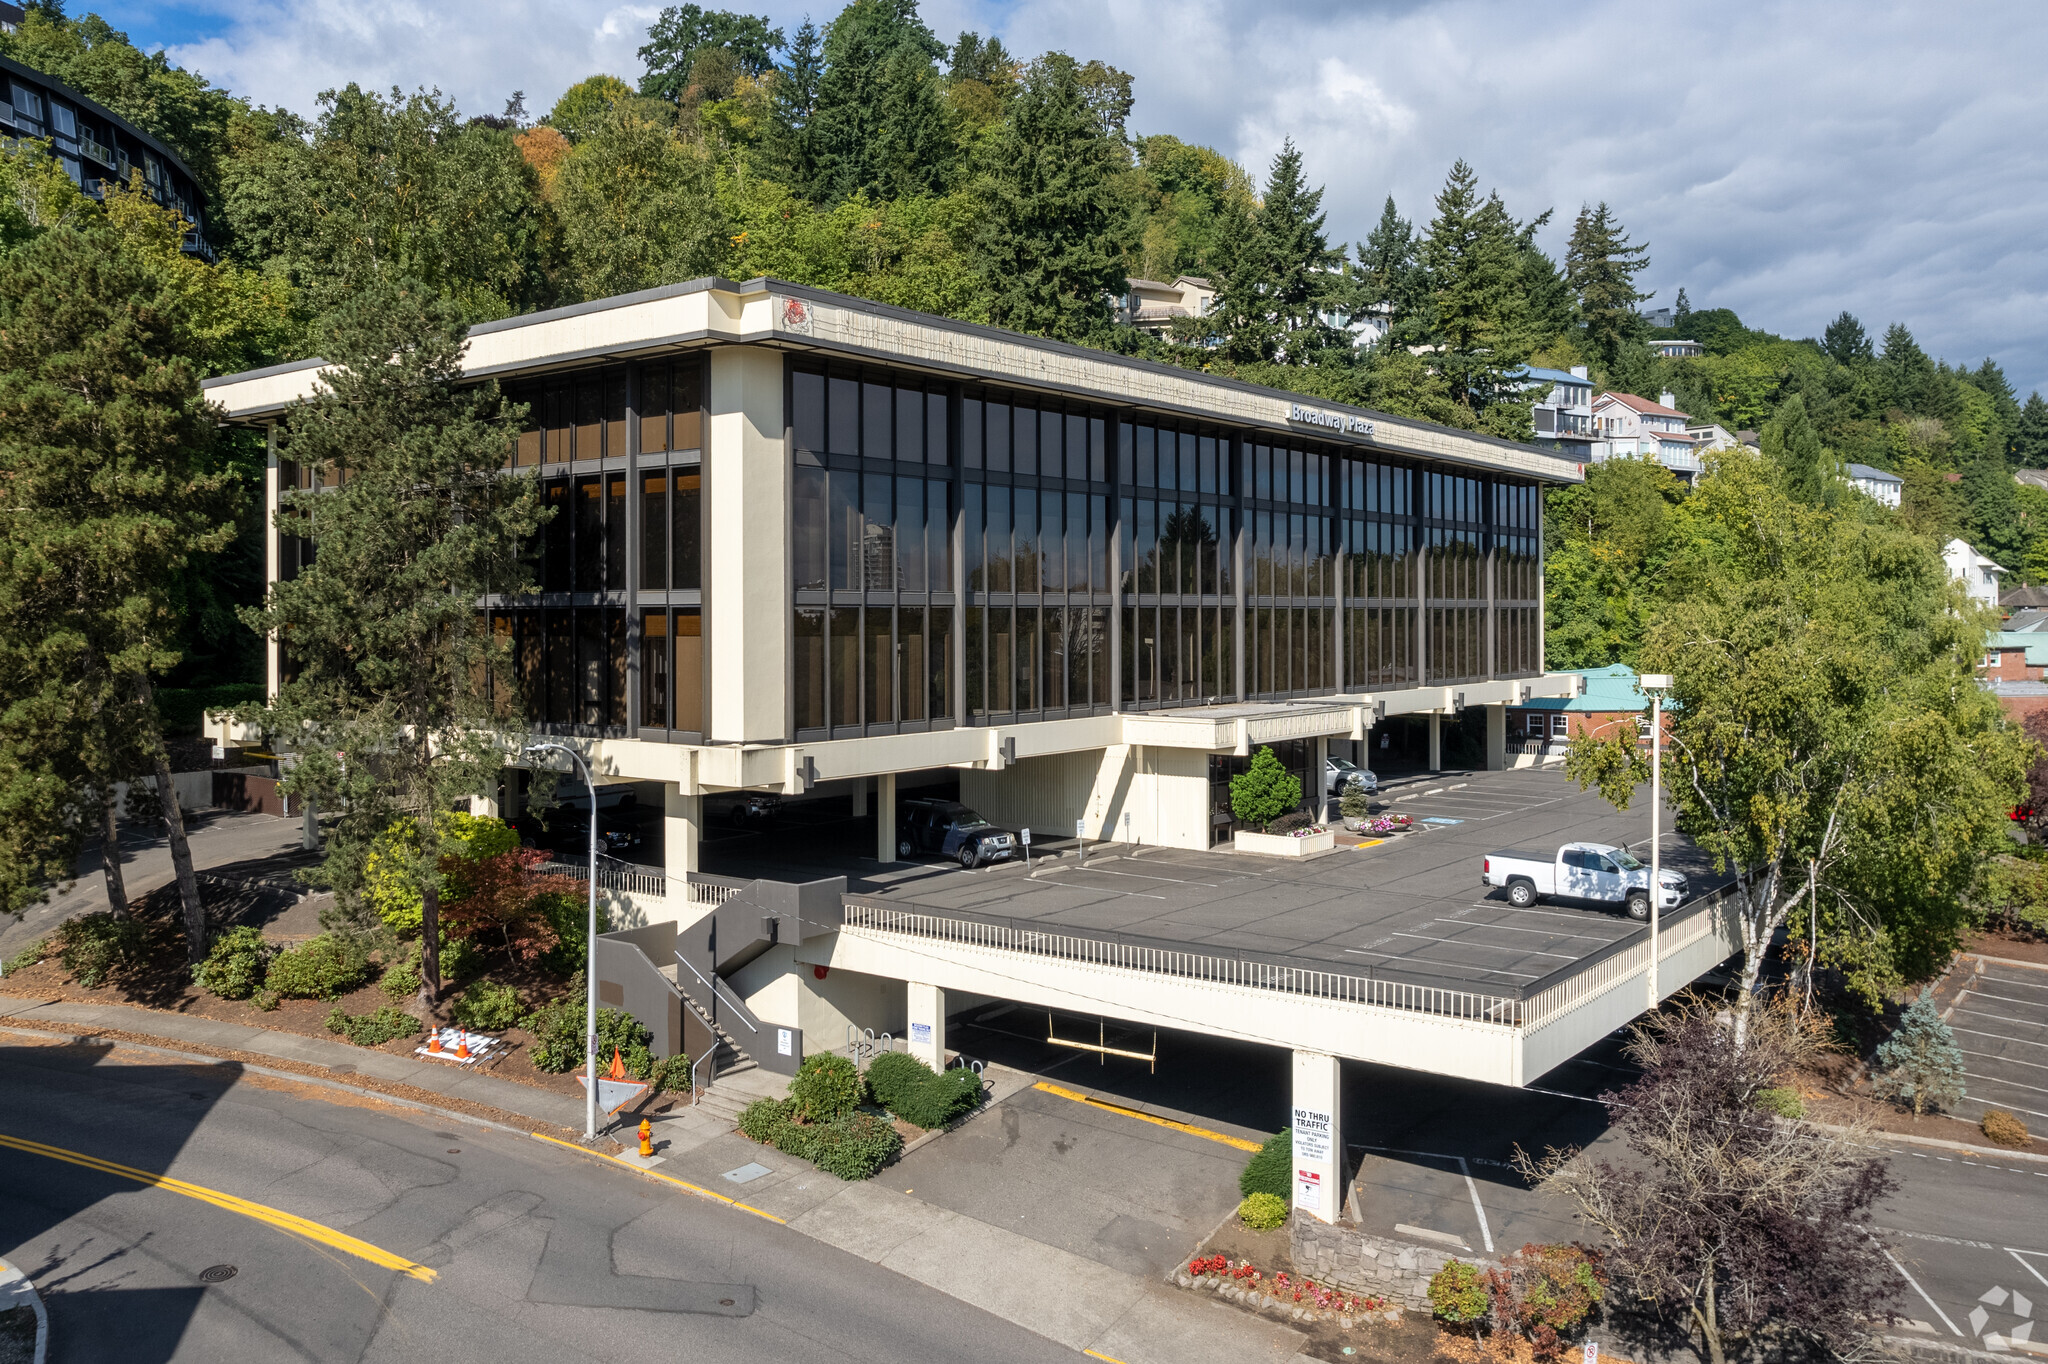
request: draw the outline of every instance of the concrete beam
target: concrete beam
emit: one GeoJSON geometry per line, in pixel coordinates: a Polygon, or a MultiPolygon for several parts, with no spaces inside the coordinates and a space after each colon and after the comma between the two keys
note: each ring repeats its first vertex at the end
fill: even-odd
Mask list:
{"type": "Polygon", "coordinates": [[[897,777],[893,772],[876,776],[875,810],[877,833],[877,861],[886,864],[896,862],[898,853],[896,820],[897,810],[897,777]]]}

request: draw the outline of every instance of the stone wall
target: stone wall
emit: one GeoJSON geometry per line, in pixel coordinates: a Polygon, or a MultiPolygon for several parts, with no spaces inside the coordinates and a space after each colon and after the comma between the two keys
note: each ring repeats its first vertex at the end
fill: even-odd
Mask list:
{"type": "Polygon", "coordinates": [[[1289,1222],[1290,1251],[1297,1274],[1349,1291],[1381,1295],[1408,1308],[1427,1313],[1430,1307],[1426,1291],[1431,1278],[1449,1259],[1458,1258],[1481,1264],[1477,1257],[1460,1256],[1451,1251],[1373,1235],[1349,1224],[1330,1225],[1296,1214],[1289,1222]]]}

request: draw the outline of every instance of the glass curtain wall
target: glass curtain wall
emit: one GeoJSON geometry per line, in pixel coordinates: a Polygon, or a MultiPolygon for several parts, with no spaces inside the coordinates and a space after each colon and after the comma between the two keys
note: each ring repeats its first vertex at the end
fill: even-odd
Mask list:
{"type": "Polygon", "coordinates": [[[940,386],[874,372],[792,369],[788,374],[793,461],[793,719],[799,738],[913,731],[951,723],[954,601],[951,527],[953,454],[947,394],[940,386]]]}
{"type": "Polygon", "coordinates": [[[965,694],[968,713],[977,723],[1107,710],[1111,702],[1108,421],[1099,411],[1059,405],[999,390],[969,389],[961,401],[965,564],[965,694]]]}
{"type": "Polygon", "coordinates": [[[1239,517],[1229,435],[1218,431],[1126,422],[1117,428],[1122,606],[1122,692],[1125,705],[1195,704],[1235,697],[1237,644],[1235,550],[1239,517]]]}
{"type": "Polygon", "coordinates": [[[1544,663],[1541,629],[1542,560],[1541,555],[1541,492],[1536,486],[1499,483],[1493,485],[1494,513],[1494,674],[1502,677],[1541,673],[1544,663]]]}
{"type": "Polygon", "coordinates": [[[1251,443],[1240,445],[1239,469],[1244,491],[1246,542],[1246,692],[1253,698],[1276,698],[1330,691],[1335,687],[1335,619],[1339,590],[1333,514],[1333,456],[1314,449],[1251,443]]]}
{"type": "Polygon", "coordinates": [[[636,374],[621,366],[506,386],[507,398],[530,408],[510,457],[512,471],[537,475],[550,516],[530,545],[538,591],[524,598],[497,603],[492,628],[510,643],[526,718],[537,726],[623,732],[631,714],[629,655],[638,649],[641,725],[690,733],[702,732],[701,573],[701,362],[691,359],[638,366],[636,374]]]}
{"type": "Polygon", "coordinates": [[[1374,461],[1344,460],[1341,466],[1342,533],[1346,549],[1344,644],[1344,686],[1351,691],[1412,686],[1419,682],[1417,653],[1417,558],[1414,551],[1413,469],[1374,461]]]}
{"type": "Polygon", "coordinates": [[[1425,547],[1426,683],[1431,684],[1477,681],[1490,675],[1490,640],[1486,627],[1490,594],[1487,569],[1486,481],[1480,478],[1432,471],[1418,474],[1422,508],[1422,534],[1425,547]]]}

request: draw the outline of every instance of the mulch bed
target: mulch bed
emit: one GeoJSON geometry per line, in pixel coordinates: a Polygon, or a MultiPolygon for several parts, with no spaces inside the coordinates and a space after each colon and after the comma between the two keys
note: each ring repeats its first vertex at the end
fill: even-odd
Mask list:
{"type": "Polygon", "coordinates": [[[1962,950],[1990,957],[2023,962],[2048,967],[2048,939],[2020,934],[2009,929],[2002,928],[1981,932],[1973,932],[1965,935],[1962,950]]]}

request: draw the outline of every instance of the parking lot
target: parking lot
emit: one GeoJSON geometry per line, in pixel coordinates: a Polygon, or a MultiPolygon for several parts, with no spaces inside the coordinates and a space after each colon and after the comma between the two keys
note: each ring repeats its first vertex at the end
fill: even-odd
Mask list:
{"type": "MultiPolygon", "coordinates": [[[[1583,840],[1647,847],[1647,799],[1623,814],[1558,773],[1531,769],[1443,779],[1388,793],[1386,807],[1415,819],[1413,831],[1303,862],[1214,852],[1149,848],[1085,864],[1062,859],[1027,877],[1017,867],[970,873],[930,864],[868,875],[871,886],[938,911],[962,911],[1081,933],[1101,931],[1184,950],[1283,957],[1318,967],[1466,989],[1517,991],[1595,955],[1639,930],[1617,908],[1544,902],[1519,910],[1479,883],[1483,856],[1504,848],[1554,849],[1563,842],[1583,840]]],[[[1665,862],[1687,874],[1695,898],[1718,883],[1704,857],[1675,835],[1666,835],[1665,862]]]]}
{"type": "Polygon", "coordinates": [[[2036,1131],[2048,1122],[2048,971],[1979,960],[1976,971],[1956,997],[1949,1022],[1965,1060],[1966,1096],[1954,1111],[1971,1122],[1979,1121],[1988,1107],[2014,1112],[2036,1131]]]}

